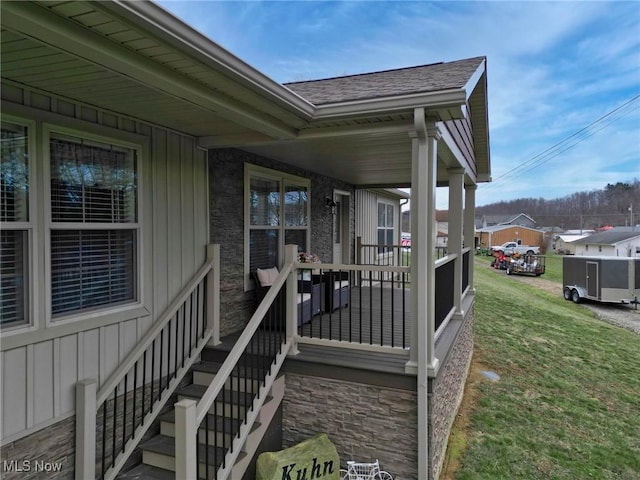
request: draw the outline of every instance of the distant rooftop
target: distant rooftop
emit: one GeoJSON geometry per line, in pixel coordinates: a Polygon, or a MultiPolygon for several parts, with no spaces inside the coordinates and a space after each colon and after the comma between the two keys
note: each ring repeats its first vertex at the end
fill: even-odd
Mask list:
{"type": "Polygon", "coordinates": [[[469,59],[375,72],[316,80],[299,82],[285,83],[285,86],[312,103],[318,105],[350,101],[405,95],[416,93],[425,93],[453,89],[460,89],[466,85],[486,57],[475,57],[469,59]]]}

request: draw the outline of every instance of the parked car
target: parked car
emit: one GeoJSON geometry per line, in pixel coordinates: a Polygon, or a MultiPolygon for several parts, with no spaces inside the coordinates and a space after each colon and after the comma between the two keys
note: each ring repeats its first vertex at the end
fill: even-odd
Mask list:
{"type": "Polygon", "coordinates": [[[401,238],[401,246],[406,247],[410,247],[411,245],[411,233],[403,232],[402,231],[401,238]]]}
{"type": "Polygon", "coordinates": [[[502,253],[507,256],[511,256],[515,253],[522,255],[540,255],[540,247],[536,246],[522,245],[517,244],[517,242],[506,242],[501,245],[497,246],[491,246],[489,250],[489,254],[494,256],[502,253]]]}

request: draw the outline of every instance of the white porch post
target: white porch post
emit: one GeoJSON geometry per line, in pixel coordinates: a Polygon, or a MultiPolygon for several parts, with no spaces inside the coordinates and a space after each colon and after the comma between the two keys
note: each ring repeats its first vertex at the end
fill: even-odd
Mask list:
{"type": "Polygon", "coordinates": [[[76,444],[75,467],[75,476],[76,480],[83,480],[89,478],[95,478],[96,463],[95,459],[96,443],[96,417],[97,413],[96,400],[96,382],[93,380],[83,380],[76,383],[76,444]]]}
{"type": "MultiPolygon", "coordinates": [[[[297,348],[297,339],[298,310],[297,305],[298,281],[298,272],[295,268],[289,275],[286,282],[286,338],[292,343],[288,355],[297,355],[299,352],[297,348]]],[[[295,262],[297,257],[297,245],[285,245],[285,264],[290,264],[295,262]]]]}
{"type": "Polygon", "coordinates": [[[447,170],[449,181],[449,212],[448,221],[449,225],[448,230],[448,253],[457,256],[454,262],[454,288],[453,302],[456,314],[462,314],[462,268],[463,220],[463,204],[464,168],[452,168],[447,170]]]}
{"type": "Polygon", "coordinates": [[[435,270],[436,248],[435,206],[437,163],[437,143],[441,135],[434,123],[426,124],[425,110],[417,107],[414,111],[414,130],[408,133],[412,140],[412,210],[411,289],[412,329],[410,357],[405,370],[417,374],[417,391],[418,403],[417,407],[418,465],[418,479],[428,479],[429,442],[428,417],[428,385],[429,373],[435,371],[438,361],[435,357],[434,347],[435,335],[435,270]]]}
{"type": "Polygon", "coordinates": [[[220,344],[220,264],[220,244],[210,244],[206,246],[206,256],[207,260],[213,260],[212,270],[207,275],[206,302],[207,308],[205,314],[205,325],[203,326],[205,330],[211,326],[213,329],[212,335],[208,343],[209,345],[214,346],[220,344]]]}
{"type": "Polygon", "coordinates": [[[477,189],[477,185],[470,185],[465,187],[464,225],[464,246],[472,249],[469,255],[470,255],[468,265],[468,282],[471,291],[474,291],[474,282],[473,275],[474,271],[473,264],[473,259],[475,243],[475,194],[477,189]]]}
{"type": "Polygon", "coordinates": [[[196,419],[196,411],[197,403],[193,400],[185,399],[175,403],[175,477],[186,480],[194,480],[198,478],[197,469],[198,471],[196,448],[197,450],[197,437],[198,427],[196,419]]]}

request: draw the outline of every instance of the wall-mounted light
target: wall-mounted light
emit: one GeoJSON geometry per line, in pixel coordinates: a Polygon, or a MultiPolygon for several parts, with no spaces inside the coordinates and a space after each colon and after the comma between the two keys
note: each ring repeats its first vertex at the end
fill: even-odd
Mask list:
{"type": "Polygon", "coordinates": [[[336,210],[337,204],[332,198],[328,197],[326,197],[325,201],[325,205],[332,215],[336,215],[336,210]]]}

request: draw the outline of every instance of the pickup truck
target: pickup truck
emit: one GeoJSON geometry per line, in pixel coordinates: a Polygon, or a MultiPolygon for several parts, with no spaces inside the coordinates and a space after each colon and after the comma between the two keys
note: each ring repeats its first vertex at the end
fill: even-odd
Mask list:
{"type": "Polygon", "coordinates": [[[501,245],[497,246],[491,246],[489,249],[489,254],[492,255],[499,252],[503,252],[505,256],[510,256],[516,253],[523,255],[540,255],[540,248],[537,246],[519,245],[515,242],[506,242],[501,245]]]}

